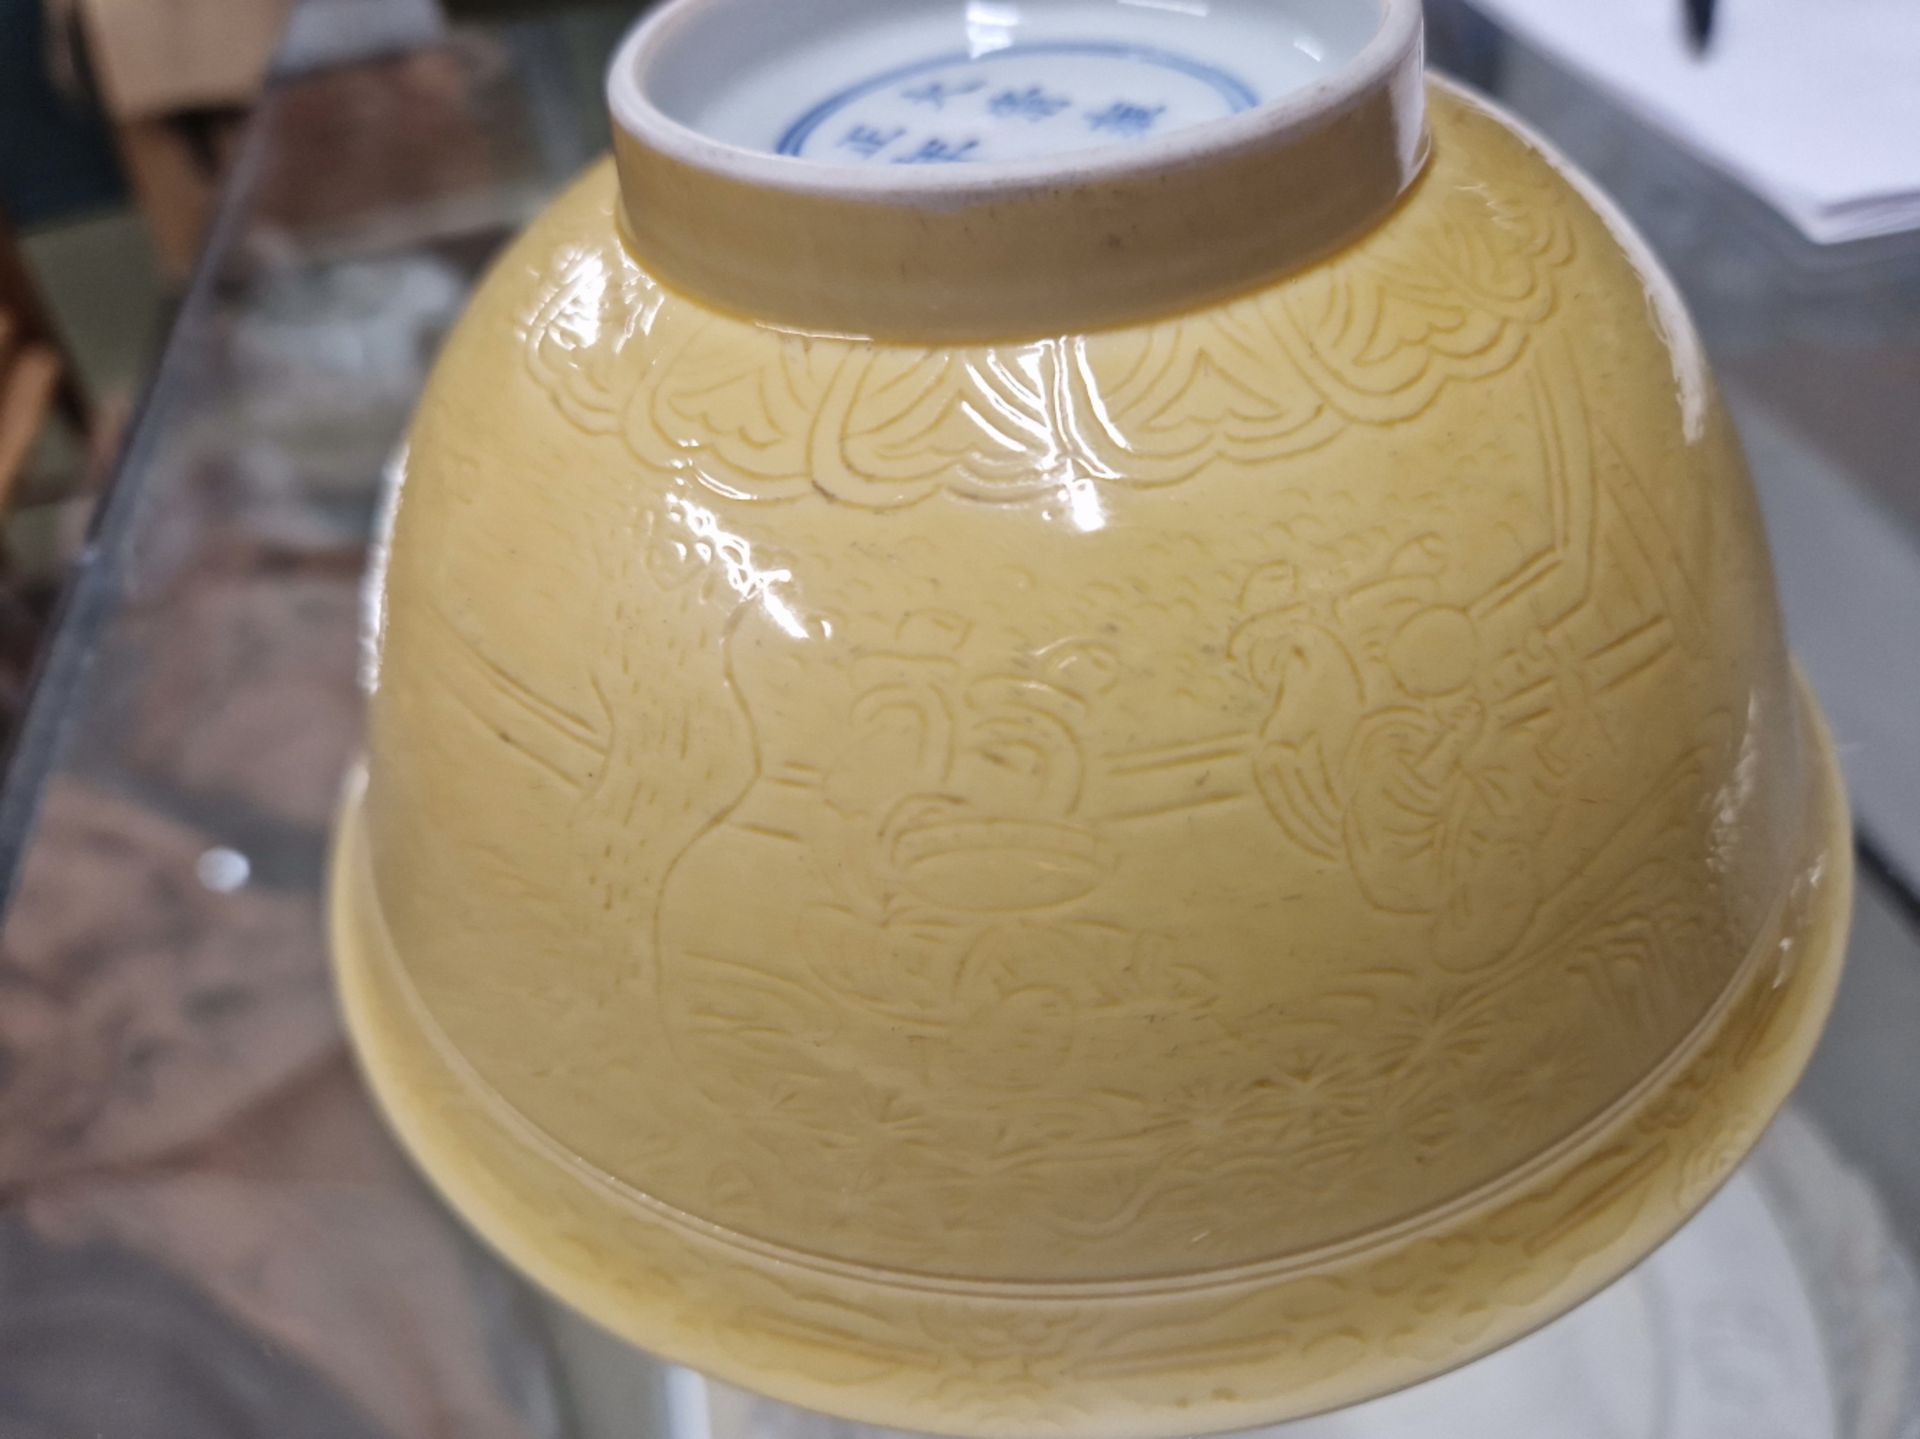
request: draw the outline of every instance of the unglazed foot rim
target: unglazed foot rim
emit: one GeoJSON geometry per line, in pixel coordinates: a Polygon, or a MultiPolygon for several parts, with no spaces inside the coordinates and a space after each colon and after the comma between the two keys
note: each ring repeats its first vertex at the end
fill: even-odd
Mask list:
{"type": "Polygon", "coordinates": [[[1676,1230],[1734,1170],[1798,1080],[1830,1006],[1842,961],[1853,869],[1850,821],[1829,736],[1802,681],[1800,702],[1814,778],[1796,885],[1779,932],[1780,965],[1759,967],[1690,1060],[1615,1122],[1519,1185],[1314,1267],[1184,1287],[1103,1285],[1098,1293],[944,1291],[785,1263],[701,1230],[698,1221],[619,1202],[453,1061],[400,974],[371,887],[357,778],[342,811],[331,881],[332,946],[345,1016],[363,1069],[388,1119],[446,1201],[504,1257],[606,1328],[669,1359],[789,1402],[868,1423],[933,1432],[1121,1438],[1246,1428],[1338,1407],[1431,1377],[1518,1338],[1606,1286],[1676,1230]]]}
{"type": "MultiPolygon", "coordinates": [[[[753,143],[701,129],[668,98],[690,71],[727,71],[727,50],[753,50],[782,18],[758,0],[675,0],[644,19],[617,51],[608,75],[614,151],[621,178],[623,235],[653,275],[719,309],[800,330],[925,342],[1052,335],[1171,313],[1265,282],[1350,243],[1389,212],[1420,172],[1428,154],[1420,13],[1416,0],[1360,0],[1371,35],[1310,81],[1253,96],[1235,113],[1129,143],[1005,160],[948,164],[818,163],[781,153],[777,126],[753,143]]],[[[861,16],[914,11],[891,0],[847,0],[819,14],[818,24],[857,33],[861,16]]],[[[777,85],[808,93],[807,66],[778,66],[777,85]]],[[[1131,25],[1181,8],[1121,10],[1131,25]]],[[[1050,7],[1021,7],[1022,25],[1038,22],[1050,7]]],[[[753,72],[751,52],[730,68],[753,72]]]]}

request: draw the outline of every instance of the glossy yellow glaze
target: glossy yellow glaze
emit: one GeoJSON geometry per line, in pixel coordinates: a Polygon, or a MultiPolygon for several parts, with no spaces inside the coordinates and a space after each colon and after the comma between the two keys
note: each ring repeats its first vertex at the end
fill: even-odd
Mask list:
{"type": "Polygon", "coordinates": [[[1850,848],[1829,750],[1784,654],[1766,552],[1740,457],[1683,312],[1613,218],[1511,126],[1451,91],[1434,94],[1429,171],[1364,241],[1252,294],[1146,325],[966,349],[871,344],[757,328],[661,288],[620,246],[612,169],[593,170],[508,253],[446,349],[416,423],[385,581],[367,788],[344,822],[334,922],[349,1019],[394,1122],[447,1195],[510,1257],[609,1326],[673,1357],[801,1403],[891,1425],[984,1434],[1158,1434],[1268,1422],[1410,1382],[1516,1336],[1609,1280],[1681,1221],[1727,1173],[1798,1075],[1831,995],[1844,929],[1850,848]]]}

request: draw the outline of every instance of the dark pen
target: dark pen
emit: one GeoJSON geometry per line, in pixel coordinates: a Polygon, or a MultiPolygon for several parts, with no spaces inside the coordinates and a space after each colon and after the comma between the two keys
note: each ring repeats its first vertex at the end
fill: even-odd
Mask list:
{"type": "Polygon", "coordinates": [[[1688,36],[1695,54],[1703,54],[1707,48],[1712,34],[1715,12],[1715,0],[1684,0],[1688,36]]]}

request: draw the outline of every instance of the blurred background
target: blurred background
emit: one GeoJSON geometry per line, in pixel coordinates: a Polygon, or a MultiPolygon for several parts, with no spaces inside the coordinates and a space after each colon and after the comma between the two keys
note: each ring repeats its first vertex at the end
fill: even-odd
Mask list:
{"type": "MultiPolygon", "coordinates": [[[[600,75],[639,6],[476,0],[0,0],[0,916],[0,1437],[535,1436],[831,1432],[642,1362],[532,1294],[474,1246],[419,1185],[375,1122],[345,1057],[327,983],[318,894],[332,801],[359,734],[356,631],[361,576],[390,464],[433,353],[491,255],[607,143],[600,75]]],[[[1908,1255],[1920,1247],[1920,11],[1917,0],[1613,0],[1432,0],[1430,59],[1501,100],[1590,171],[1640,227],[1687,295],[1742,430],[1772,533],[1792,640],[1832,719],[1854,794],[1864,872],[1850,963],[1831,1033],[1760,1165],[1801,1285],[1791,1300],[1713,1299],[1686,1362],[1713,1376],[1738,1424],[1658,1429],[1668,1439],[1911,1439],[1920,1433],[1920,1329],[1908,1255]],[[1830,1428],[1786,1428],[1764,1401],[1807,1314],[1830,1428]]],[[[1452,1428],[1411,1418],[1394,1434],[1500,1433],[1497,1406],[1452,1428]]]]}

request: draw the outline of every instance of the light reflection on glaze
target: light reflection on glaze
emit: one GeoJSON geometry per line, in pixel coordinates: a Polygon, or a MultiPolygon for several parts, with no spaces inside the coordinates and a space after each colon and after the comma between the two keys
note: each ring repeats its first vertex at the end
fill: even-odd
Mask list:
{"type": "Polygon", "coordinates": [[[1014,44],[1014,31],[1022,19],[1019,6],[994,0],[968,0],[965,12],[965,23],[969,52],[976,59],[1014,44]]]}
{"type": "Polygon", "coordinates": [[[744,538],[723,528],[714,511],[677,494],[665,497],[666,512],[691,536],[691,554],[701,562],[718,566],[728,588],[744,600],[757,602],[777,627],[794,640],[807,640],[815,637],[788,599],[780,593],[780,587],[793,581],[791,569],[764,567],[756,564],[752,545],[744,538]]]}
{"type": "Polygon", "coordinates": [[[378,687],[386,634],[386,579],[390,562],[393,526],[402,500],[408,467],[411,442],[403,441],[383,469],[381,486],[369,536],[366,571],[360,587],[361,616],[358,651],[357,681],[363,694],[372,695],[378,687]]]}

